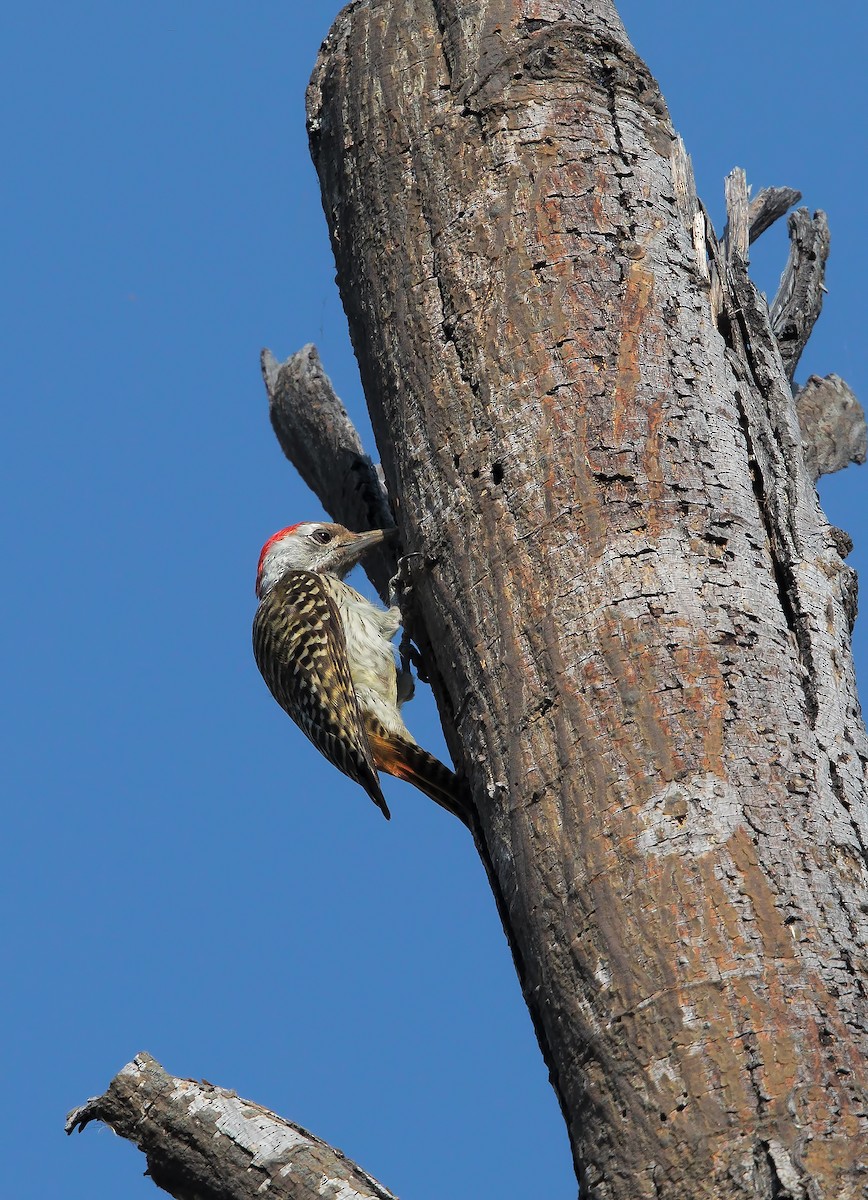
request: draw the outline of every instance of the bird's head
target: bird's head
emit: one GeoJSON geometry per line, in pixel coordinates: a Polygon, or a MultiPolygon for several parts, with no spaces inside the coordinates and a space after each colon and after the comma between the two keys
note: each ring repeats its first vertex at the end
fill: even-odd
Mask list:
{"type": "Polygon", "coordinates": [[[333,575],[340,579],[357,563],[365,552],[391,535],[392,531],[379,529],[355,534],[340,524],[320,522],[303,522],[281,529],[265,542],[260,554],[256,579],[256,594],[261,600],[288,570],[302,570],[333,575]]]}

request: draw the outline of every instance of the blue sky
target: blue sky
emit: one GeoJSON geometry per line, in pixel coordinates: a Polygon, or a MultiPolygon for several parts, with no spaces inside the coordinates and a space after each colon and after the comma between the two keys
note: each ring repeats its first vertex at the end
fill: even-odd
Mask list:
{"type": "MultiPolygon", "coordinates": [[[[387,826],[362,792],[323,763],[271,701],[253,664],[248,641],[258,546],[277,526],[321,513],[280,453],[269,426],[257,355],[266,344],[281,358],[312,339],[352,415],[370,439],[304,131],[304,87],[336,4],[157,3],[35,3],[6,10],[0,49],[5,114],[3,440],[5,594],[3,728],[7,803],[0,874],[4,924],[2,1159],[0,1189],[14,1198],[153,1197],[139,1153],[96,1126],[72,1141],[61,1133],[65,1110],[98,1092],[136,1051],[147,1048],[171,1071],[231,1086],[330,1139],[402,1196],[574,1195],[567,1143],[483,873],[466,833],[408,786],[385,785],[394,820],[387,826]]],[[[855,3],[826,4],[822,23],[807,3],[656,4],[630,0],[619,8],[637,47],[659,80],[694,160],[701,195],[719,218],[725,172],[743,164],[752,183],[799,186],[809,207],[828,210],[833,238],[826,307],[798,374],[838,372],[866,399],[864,187],[866,15],[855,3]]],[[[863,578],[868,531],[865,474],[855,467],[822,487],[829,517],[853,534],[863,578]]],[[[755,247],[756,278],[772,292],[786,253],[783,225],[755,247]]],[[[423,695],[406,715],[422,743],[443,748],[431,702],[423,695]]],[[[857,624],[857,655],[865,686],[865,620],[857,624]]]]}

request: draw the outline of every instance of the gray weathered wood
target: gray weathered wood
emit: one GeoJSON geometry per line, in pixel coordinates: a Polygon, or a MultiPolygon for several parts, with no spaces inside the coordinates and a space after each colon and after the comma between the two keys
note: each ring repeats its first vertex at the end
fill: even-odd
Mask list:
{"type": "Polygon", "coordinates": [[[817,211],[812,217],[804,207],[791,214],[788,220],[790,243],[789,258],[780,282],[779,289],[771,307],[771,319],[788,380],[792,382],[797,365],[820,311],[825,288],[823,281],[830,243],[830,235],[825,212],[817,211]]]}
{"type": "Polygon", "coordinates": [[[802,194],[798,190],[786,187],[763,188],[749,203],[749,239],[751,243],[755,240],[802,198],[802,194]]]}
{"type": "Polygon", "coordinates": [[[724,248],[726,260],[731,262],[736,256],[746,262],[750,237],[749,191],[744,170],[736,167],[725,180],[725,195],[728,221],[724,232],[724,248]]]}
{"type": "Polygon", "coordinates": [[[725,190],[729,222],[724,234],[724,241],[729,258],[735,251],[746,260],[748,247],[793,205],[801,199],[801,193],[791,188],[764,188],[750,201],[745,171],[737,167],[725,180],[725,190]]]}
{"type": "Polygon", "coordinates": [[[868,446],[868,435],[864,410],[844,380],[834,373],[824,377],[812,375],[795,395],[796,406],[801,429],[807,467],[813,478],[841,470],[850,463],[865,463],[868,446]]]}
{"type": "Polygon", "coordinates": [[[676,202],[683,226],[690,232],[694,249],[696,269],[705,280],[710,282],[708,255],[706,244],[709,234],[705,213],[697,198],[691,161],[682,138],[676,137],[672,145],[670,159],[673,187],[676,202]]]}
{"type": "Polygon", "coordinates": [[[273,1200],[394,1200],[393,1194],[341,1153],[307,1131],[231,1091],[206,1082],[172,1077],[149,1055],[141,1052],[115,1076],[106,1092],[70,1112],[65,1126],[68,1135],[98,1119],[121,1136],[134,1142],[147,1158],[148,1172],[155,1184],[180,1200],[252,1200],[266,1195],[273,1200]]]}
{"type": "MultiPolygon", "coordinates": [[[[280,364],[266,348],[261,355],[261,368],[268,397],[271,422],[282,449],[332,518],[354,530],[395,527],[380,473],[363,448],[358,434],[324,370],[316,348],[309,343],[280,364]]],[[[389,581],[396,571],[397,557],[394,544],[387,543],[365,556],[364,567],[384,601],[389,600],[389,581]]]]}
{"type": "Polygon", "coordinates": [[[434,684],[452,753],[471,781],[480,813],[479,836],[524,991],[564,1113],[586,1194],[599,1198],[860,1196],[865,1183],[866,1042],[862,995],[868,895],[864,777],[868,749],[855,695],[847,607],[850,578],[807,473],[788,378],[814,315],[821,270],[793,261],[775,329],[744,268],[752,214],[743,203],[723,254],[678,153],[662,97],[608,2],[496,0],[373,0],[344,8],[323,48],[308,94],[309,125],[344,301],[387,480],[405,543],[423,554],[414,592],[435,658],[434,684]]]}

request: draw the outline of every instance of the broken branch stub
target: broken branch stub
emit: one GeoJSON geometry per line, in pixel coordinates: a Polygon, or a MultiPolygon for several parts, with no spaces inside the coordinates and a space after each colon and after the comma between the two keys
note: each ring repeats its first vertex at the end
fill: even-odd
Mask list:
{"type": "MultiPolygon", "coordinates": [[[[354,530],[394,527],[394,522],[385,488],[378,469],[364,450],[358,433],[324,370],[315,345],[308,344],[280,364],[267,348],[261,353],[261,368],[268,396],[271,422],[284,453],[333,519],[354,530]]],[[[389,582],[398,567],[394,544],[385,544],[366,556],[364,565],[366,572],[382,598],[388,600],[389,582]]]]}
{"type": "MultiPolygon", "coordinates": [[[[804,208],[790,216],[790,256],[770,314],[771,337],[760,314],[766,305],[756,308],[751,297],[744,308],[730,307],[726,317],[744,328],[740,337],[738,327],[728,330],[746,365],[755,364],[765,356],[768,379],[775,373],[773,343],[777,347],[787,380],[792,385],[793,373],[822,307],[823,278],[829,247],[829,233],[824,214],[820,212],[811,220],[804,208]]],[[[847,384],[834,373],[824,378],[813,376],[796,395],[795,404],[807,470],[814,481],[821,475],[839,471],[851,462],[863,463],[866,456],[866,428],[864,411],[847,384]]],[[[756,289],[747,283],[747,247],[801,196],[792,188],[764,188],[751,203],[744,170],[735,168],[726,179],[726,194],[728,221],[724,237],[725,258],[741,281],[752,298],[756,289]]],[[[724,271],[712,242],[708,244],[715,276],[724,271]]],[[[779,402],[782,410],[790,406],[789,396],[779,402]]],[[[790,474],[795,473],[791,459],[790,474]]]]}
{"type": "Polygon", "coordinates": [[[784,187],[763,188],[750,202],[748,211],[749,231],[749,242],[753,242],[803,197],[797,189],[784,187]]]}
{"type": "Polygon", "coordinates": [[[824,273],[830,245],[830,234],[825,212],[817,211],[812,218],[804,207],[793,212],[788,219],[790,242],[789,258],[782,276],[778,291],[771,307],[771,322],[780,350],[787,378],[791,383],[799,360],[821,310],[824,287],[824,273]]]}
{"type": "Polygon", "coordinates": [[[393,1194],[340,1152],[297,1125],[256,1104],[207,1082],[172,1077],[149,1054],[142,1052],[119,1071],[104,1094],[69,1112],[66,1123],[67,1135],[98,1119],[120,1136],[134,1142],[147,1156],[148,1172],[156,1185],[180,1200],[252,1200],[266,1194],[274,1200],[394,1200],[393,1194]]]}

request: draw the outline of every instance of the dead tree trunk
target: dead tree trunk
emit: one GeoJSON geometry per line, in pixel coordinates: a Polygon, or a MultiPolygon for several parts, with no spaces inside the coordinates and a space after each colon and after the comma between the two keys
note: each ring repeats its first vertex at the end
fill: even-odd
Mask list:
{"type": "Polygon", "coordinates": [[[864,978],[866,878],[865,737],[854,689],[847,616],[851,583],[805,467],[789,380],[817,309],[825,225],[802,218],[815,239],[795,262],[771,321],[745,270],[752,215],[739,177],[730,185],[730,226],[721,248],[705,220],[656,83],[634,52],[609,0],[369,1],[347,6],[326,41],[308,93],[309,124],[345,307],[403,544],[421,555],[413,599],[433,655],[435,689],[454,758],[469,778],[479,811],[478,834],[544,1054],[561,1102],[587,1196],[862,1196],[867,1176],[864,978]]]}
{"type": "MultiPolygon", "coordinates": [[[[815,384],[801,407],[811,447],[807,469],[789,381],[818,311],[828,235],[822,215],[791,220],[792,258],[771,315],[746,276],[748,243],[793,201],[777,189],[751,203],[740,172],[728,181],[729,229],[720,245],[708,223],[655,81],[633,51],[609,0],[357,0],[342,11],[321,53],[308,95],[309,127],[343,295],[397,523],[414,568],[410,623],[425,652],[451,750],[475,797],[477,836],[570,1137],[584,1196],[612,1200],[658,1197],[857,1200],[868,1185],[865,975],[868,746],[855,691],[849,640],[855,593],[843,535],[829,527],[817,503],[812,474],[864,450],[864,424],[841,381],[815,384]]],[[[331,401],[316,435],[342,470],[320,473],[304,437],[305,473],[335,516],[348,521],[383,506],[375,472],[331,401]]],[[[309,355],[283,368],[264,362],[276,427],[292,457],[300,456],[285,414],[300,389],[325,386],[309,355]]]]}

